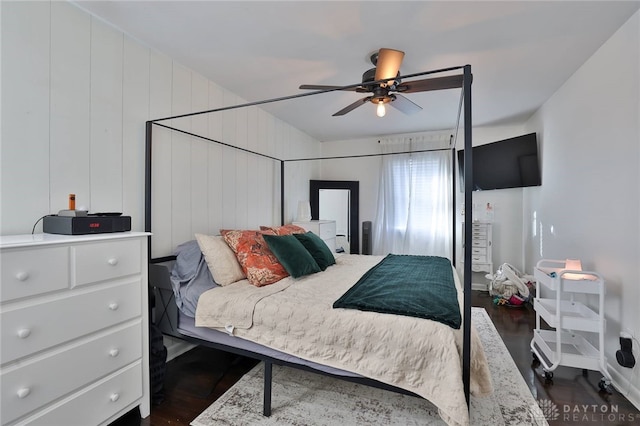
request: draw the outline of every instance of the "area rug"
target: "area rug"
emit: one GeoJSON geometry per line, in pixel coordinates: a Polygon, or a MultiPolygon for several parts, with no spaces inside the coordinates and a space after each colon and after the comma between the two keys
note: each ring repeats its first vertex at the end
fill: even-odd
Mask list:
{"type": "MultiPolygon", "coordinates": [[[[240,425],[276,426],[287,425],[349,426],[392,425],[446,425],[437,412],[437,408],[426,400],[353,383],[296,369],[273,365],[272,416],[266,417],[262,416],[263,385],[263,365],[259,364],[195,419],[191,426],[240,425]]],[[[495,393],[488,397],[471,399],[470,417],[471,425],[544,425],[548,424],[487,313],[483,308],[472,308],[472,321],[481,339],[488,359],[495,393]]]]}

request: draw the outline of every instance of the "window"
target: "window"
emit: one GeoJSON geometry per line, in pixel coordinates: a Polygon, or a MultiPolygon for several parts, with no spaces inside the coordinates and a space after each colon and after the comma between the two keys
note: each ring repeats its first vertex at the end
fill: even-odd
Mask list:
{"type": "Polygon", "coordinates": [[[451,150],[434,151],[383,156],[374,237],[374,253],[379,254],[395,253],[404,254],[436,255],[450,257],[452,242],[452,183],[451,150]]]}

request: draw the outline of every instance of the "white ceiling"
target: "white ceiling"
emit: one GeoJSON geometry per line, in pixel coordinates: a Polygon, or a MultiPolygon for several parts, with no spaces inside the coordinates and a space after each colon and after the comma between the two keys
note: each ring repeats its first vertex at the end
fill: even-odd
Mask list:
{"type": "MultiPolygon", "coordinates": [[[[250,102],[302,93],[299,84],[349,85],[361,82],[362,73],[372,67],[368,56],[383,46],[406,52],[401,71],[405,75],[470,63],[473,75],[473,122],[475,126],[522,123],[572,75],[640,6],[639,1],[509,1],[488,2],[478,1],[351,1],[77,1],[80,7],[110,23],[145,44],[169,56],[250,102]]],[[[384,118],[375,117],[375,105],[367,104],[340,118],[330,115],[365,95],[352,92],[334,92],[265,105],[266,110],[321,141],[347,139],[388,134],[450,129],[455,126],[460,96],[459,88],[442,91],[405,94],[408,98],[424,108],[410,117],[391,107],[384,118]]]]}

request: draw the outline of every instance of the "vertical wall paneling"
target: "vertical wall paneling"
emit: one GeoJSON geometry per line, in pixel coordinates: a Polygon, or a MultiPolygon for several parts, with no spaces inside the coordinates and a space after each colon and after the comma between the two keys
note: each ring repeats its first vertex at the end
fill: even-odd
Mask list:
{"type": "MultiPolygon", "coordinates": [[[[233,228],[238,227],[236,211],[236,201],[238,194],[236,168],[236,158],[239,154],[236,150],[225,148],[223,151],[223,171],[224,177],[223,196],[222,200],[223,204],[223,226],[229,228],[233,228]]],[[[222,142],[236,146],[236,121],[237,109],[222,111],[222,117],[223,123],[222,142]]],[[[230,92],[223,89],[223,106],[229,106],[236,105],[238,97],[230,92]]]]}
{"type": "MultiPolygon", "coordinates": [[[[152,256],[168,255],[172,253],[174,249],[171,239],[171,220],[172,210],[171,187],[172,171],[171,132],[155,125],[153,130],[152,171],[152,209],[151,213],[152,229],[160,232],[155,232],[152,241],[152,256]]],[[[150,55],[150,74],[149,113],[151,119],[171,116],[172,82],[172,63],[169,58],[152,51],[150,55]]]]}
{"type": "Polygon", "coordinates": [[[2,89],[1,155],[0,174],[2,200],[0,214],[0,230],[3,235],[30,232],[38,218],[49,213],[49,139],[50,37],[50,2],[3,2],[1,19],[2,89]]]}
{"type": "Polygon", "coordinates": [[[90,103],[91,137],[91,179],[90,210],[96,212],[122,211],[122,123],[123,43],[124,37],[121,32],[117,32],[97,19],[91,18],[91,99],[90,103]]]}
{"type": "MultiPolygon", "coordinates": [[[[222,118],[223,116],[222,112],[215,112],[206,115],[208,122],[208,137],[217,141],[222,141],[223,133],[223,122],[222,118]]],[[[224,106],[223,92],[222,88],[209,80],[208,89],[208,109],[212,110],[220,108],[224,106]]]]}
{"type": "Polygon", "coordinates": [[[149,50],[136,43],[129,38],[125,36],[123,55],[123,160],[123,213],[132,217],[132,229],[140,231],[144,229],[144,198],[139,195],[143,191],[144,173],[144,165],[145,133],[145,122],[149,119],[150,63],[150,57],[149,50]]]}
{"type": "MultiPolygon", "coordinates": [[[[236,227],[248,228],[249,191],[248,170],[249,157],[255,156],[240,151],[236,157],[236,177],[237,193],[236,204],[237,220],[236,227]]],[[[247,107],[237,108],[236,121],[236,146],[244,148],[248,148],[248,132],[247,128],[248,124],[248,118],[247,107]]],[[[239,103],[247,103],[242,99],[238,99],[239,103]]]]}
{"type": "MultiPolygon", "coordinates": [[[[208,150],[210,143],[205,140],[199,138],[193,137],[191,141],[191,165],[189,170],[191,174],[191,184],[190,188],[191,194],[191,226],[192,226],[190,238],[192,238],[196,232],[201,233],[208,233],[209,220],[208,205],[208,193],[207,189],[208,177],[208,150]]],[[[191,86],[191,110],[195,112],[207,110],[208,108],[209,87],[206,79],[197,73],[192,73],[191,86]]],[[[208,132],[208,120],[206,115],[197,115],[192,117],[192,132],[199,135],[207,136],[208,132]]]]}
{"type": "MultiPolygon", "coordinates": [[[[132,229],[142,229],[144,212],[144,121],[184,113],[246,103],[243,99],[166,57],[141,45],[118,30],[91,16],[68,2],[1,2],[0,9],[2,40],[2,95],[1,233],[28,233],[39,217],[66,207],[67,193],[77,193],[78,204],[94,211],[119,211],[132,216],[132,229]]],[[[177,245],[192,238],[195,231],[217,234],[222,227],[256,227],[262,224],[278,224],[280,217],[280,163],[154,126],[153,130],[152,215],[152,255],[156,257],[172,254],[177,245]]],[[[297,144],[302,134],[257,106],[194,117],[171,120],[165,124],[207,135],[213,139],[279,158],[290,158],[294,154],[319,152],[319,143],[297,144]]],[[[299,166],[293,174],[300,180],[292,185],[288,210],[295,210],[299,198],[305,196],[312,171],[299,166]]]]}
{"type": "MultiPolygon", "coordinates": [[[[276,131],[275,118],[271,115],[265,113],[266,117],[266,136],[265,141],[268,154],[274,157],[277,157],[276,142],[275,129],[276,131]]],[[[268,192],[268,194],[279,194],[280,190],[275,189],[279,188],[280,182],[280,173],[267,168],[265,178],[266,181],[270,182],[270,186],[274,189],[268,192]]],[[[280,198],[273,197],[269,197],[269,204],[271,207],[271,213],[272,221],[279,224],[280,222],[280,198]]]]}
{"type": "Polygon", "coordinates": [[[222,191],[222,226],[226,228],[237,228],[237,224],[235,211],[236,209],[236,198],[237,194],[236,177],[236,157],[238,154],[236,150],[227,147],[223,147],[222,152],[222,157],[223,161],[222,166],[223,182],[222,191]]]}
{"type": "Polygon", "coordinates": [[[68,208],[68,193],[76,193],[76,208],[89,207],[90,201],[91,149],[90,104],[91,20],[89,16],[67,2],[51,2],[51,61],[50,102],[51,108],[50,123],[50,210],[54,212],[68,208]]]}
{"type": "MultiPolygon", "coordinates": [[[[172,184],[171,188],[172,196],[172,239],[173,247],[192,238],[191,225],[191,215],[186,213],[190,211],[191,201],[191,176],[189,172],[191,163],[191,137],[178,132],[172,132],[172,184]]],[[[191,112],[192,74],[190,70],[174,62],[173,66],[172,87],[172,115],[178,115],[191,112]]],[[[173,124],[176,128],[191,132],[191,117],[175,120],[173,124]]]]}
{"type": "MultiPolygon", "coordinates": [[[[222,135],[222,142],[236,146],[236,130],[237,132],[236,122],[238,109],[222,110],[222,118],[224,125],[222,135]]],[[[239,97],[225,89],[222,89],[222,106],[225,107],[233,106],[239,104],[239,97]]]]}
{"type": "MultiPolygon", "coordinates": [[[[208,150],[208,200],[209,234],[214,235],[219,234],[219,229],[223,227],[223,205],[222,200],[223,196],[222,189],[224,183],[223,158],[223,150],[221,145],[210,143],[208,150]]],[[[223,132],[222,112],[207,114],[209,137],[214,140],[221,141],[223,132]]],[[[209,109],[216,109],[223,106],[223,93],[221,88],[213,82],[209,82],[208,89],[208,95],[209,109]]]]}
{"type": "MultiPolygon", "coordinates": [[[[263,186],[261,207],[264,212],[269,212],[272,224],[279,224],[279,202],[275,198],[279,192],[275,178],[275,174],[273,162],[265,160],[261,162],[262,167],[260,171],[263,178],[263,186]]],[[[267,155],[274,156],[275,152],[275,143],[273,117],[261,109],[259,116],[259,124],[261,139],[261,145],[264,151],[267,155]]]]}
{"type": "MultiPolygon", "coordinates": [[[[254,229],[261,225],[261,218],[262,212],[258,210],[256,203],[259,201],[259,195],[261,178],[259,174],[259,161],[261,157],[254,155],[249,155],[247,161],[247,174],[248,184],[247,193],[248,205],[247,226],[254,229]]],[[[258,111],[256,106],[247,108],[247,147],[252,151],[257,152],[261,152],[258,143],[258,111]]]]}

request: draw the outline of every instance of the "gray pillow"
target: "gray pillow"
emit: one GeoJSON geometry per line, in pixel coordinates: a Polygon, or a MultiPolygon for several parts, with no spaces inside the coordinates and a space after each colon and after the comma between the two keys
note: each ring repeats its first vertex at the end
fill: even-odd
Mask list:
{"type": "Polygon", "coordinates": [[[183,313],[194,318],[198,299],[203,292],[213,288],[219,287],[212,277],[196,239],[182,244],[177,247],[175,252],[176,256],[176,260],[172,268],[170,277],[175,296],[176,304],[183,313]]]}

